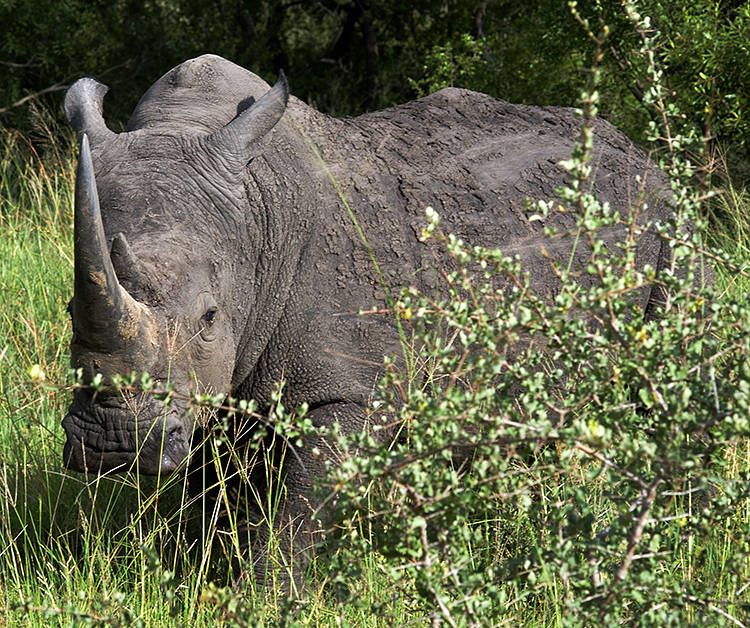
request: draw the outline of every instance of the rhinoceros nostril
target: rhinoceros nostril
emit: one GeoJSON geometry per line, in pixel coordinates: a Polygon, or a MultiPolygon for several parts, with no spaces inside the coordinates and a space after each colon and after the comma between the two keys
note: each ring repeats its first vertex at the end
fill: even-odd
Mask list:
{"type": "Polygon", "coordinates": [[[164,475],[174,472],[187,457],[189,452],[189,443],[186,437],[186,431],[182,421],[173,417],[169,417],[165,420],[164,429],[164,440],[162,449],[161,466],[161,473],[164,475]]]}
{"type": "Polygon", "coordinates": [[[169,439],[177,439],[182,438],[184,434],[184,430],[182,422],[178,422],[174,420],[170,420],[168,419],[165,426],[165,433],[169,439]]]}

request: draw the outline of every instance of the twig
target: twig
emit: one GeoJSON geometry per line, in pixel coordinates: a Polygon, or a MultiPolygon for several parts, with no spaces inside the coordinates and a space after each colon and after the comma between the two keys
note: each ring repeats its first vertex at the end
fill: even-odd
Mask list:
{"type": "Polygon", "coordinates": [[[615,575],[615,583],[621,582],[626,578],[629,567],[633,559],[636,547],[640,541],[642,534],[648,520],[648,516],[652,505],[655,499],[658,486],[661,482],[661,479],[657,479],[652,483],[642,506],[640,514],[632,534],[625,559],[615,575]]]}
{"type": "Polygon", "coordinates": [[[84,612],[56,607],[37,606],[24,603],[10,606],[13,610],[26,612],[27,616],[31,612],[36,612],[55,615],[62,617],[71,617],[77,620],[87,620],[97,624],[115,626],[123,625],[113,617],[106,617],[84,612]]]}
{"type": "MultiPolygon", "coordinates": [[[[0,109],[0,114],[6,113],[11,109],[22,105],[31,100],[48,93],[65,90],[69,85],[69,81],[74,75],[69,75],[63,82],[59,82],[53,85],[33,93],[29,94],[12,104],[0,109]]],[[[103,76],[115,70],[128,65],[134,60],[129,59],[121,63],[110,67],[97,74],[97,76],[103,76]]],[[[23,65],[15,65],[10,62],[0,62],[3,65],[8,65],[12,67],[27,67],[23,65]]]]}
{"type": "Polygon", "coordinates": [[[689,601],[705,605],[710,610],[714,611],[740,628],[747,628],[747,624],[743,623],[738,619],[722,609],[715,604],[699,598],[693,595],[689,594],[686,596],[689,601]]]}
{"type": "Polygon", "coordinates": [[[630,566],[635,556],[635,551],[639,544],[644,530],[647,523],[650,511],[657,494],[657,488],[662,482],[661,478],[657,478],[649,487],[642,504],[640,513],[633,530],[630,536],[628,549],[625,557],[622,563],[614,575],[614,581],[611,589],[604,601],[601,608],[601,614],[603,614],[607,605],[611,603],[614,598],[616,586],[625,580],[630,566]]]}
{"type": "Polygon", "coordinates": [[[588,455],[598,460],[607,466],[612,468],[630,480],[638,484],[641,488],[645,490],[650,488],[641,478],[607,458],[600,453],[584,444],[579,441],[576,441],[573,446],[588,455]]]}
{"type": "MultiPolygon", "coordinates": [[[[437,591],[432,587],[429,588],[444,618],[452,628],[458,628],[447,606],[437,591]]],[[[420,527],[420,539],[423,550],[423,563],[428,573],[431,571],[432,564],[432,560],[429,553],[429,545],[426,532],[426,526],[420,527]]],[[[433,625],[439,625],[439,616],[433,617],[433,625]]]]}
{"type": "Polygon", "coordinates": [[[41,66],[41,62],[34,62],[32,56],[32,59],[24,63],[20,63],[5,61],[0,61],[0,65],[3,65],[9,67],[16,68],[37,67],[41,66]]]}
{"type": "Polygon", "coordinates": [[[722,616],[741,628],[747,628],[747,625],[743,623],[739,620],[730,614],[718,607],[712,603],[708,603],[707,606],[709,609],[717,613],[722,616]]]}
{"type": "Polygon", "coordinates": [[[28,95],[8,106],[0,108],[0,114],[6,113],[11,109],[22,105],[29,101],[47,93],[65,90],[67,88],[67,84],[63,83],[58,83],[51,86],[28,95]]]}

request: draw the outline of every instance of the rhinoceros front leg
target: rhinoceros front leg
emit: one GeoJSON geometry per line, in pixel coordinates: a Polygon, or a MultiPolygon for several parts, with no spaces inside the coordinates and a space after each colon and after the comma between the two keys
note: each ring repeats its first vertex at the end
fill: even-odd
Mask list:
{"type": "Polygon", "coordinates": [[[272,583],[288,589],[291,595],[299,594],[303,581],[304,572],[323,541],[328,521],[326,510],[321,508],[320,500],[315,494],[315,483],[325,477],[328,460],[336,464],[344,456],[335,443],[325,436],[326,428],[338,423],[344,433],[354,433],[366,428],[366,414],[363,407],[354,403],[336,402],[314,408],[307,414],[319,434],[306,435],[300,448],[289,442],[276,443],[277,455],[282,458],[279,476],[282,480],[281,495],[270,518],[266,514],[256,526],[251,551],[254,575],[257,583],[272,583]]]}

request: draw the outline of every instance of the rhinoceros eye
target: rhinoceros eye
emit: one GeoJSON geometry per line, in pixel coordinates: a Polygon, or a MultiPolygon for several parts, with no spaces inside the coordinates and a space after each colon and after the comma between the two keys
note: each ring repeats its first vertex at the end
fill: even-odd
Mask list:
{"type": "Polygon", "coordinates": [[[217,311],[217,307],[211,307],[205,313],[202,318],[206,326],[210,326],[214,323],[217,311]]]}

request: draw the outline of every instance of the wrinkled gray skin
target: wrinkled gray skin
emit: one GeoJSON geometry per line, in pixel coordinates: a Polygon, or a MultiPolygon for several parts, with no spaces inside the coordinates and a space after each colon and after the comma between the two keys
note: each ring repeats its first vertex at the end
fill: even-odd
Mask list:
{"type": "MultiPolygon", "coordinates": [[[[101,115],[105,87],[88,78],[76,82],[67,93],[64,110],[82,140],[76,195],[72,362],[89,381],[93,376],[145,371],[184,390],[226,392],[267,405],[278,381],[285,379],[285,404],[290,408],[307,401],[316,426],[338,421],[348,433],[363,429],[367,404],[385,354],[399,352],[398,338],[390,316],[357,316],[359,309],[384,306],[384,293],[369,256],[328,176],[335,178],[358,219],[391,291],[408,284],[434,291],[444,255],[431,244],[418,242],[426,206],[432,205],[442,217],[444,228],[470,243],[499,247],[506,253],[520,255],[537,291],[551,296],[559,287],[541,247],[555,259],[568,261],[574,238],[545,239],[542,223],[527,220],[525,198],[551,198],[565,177],[557,162],[568,157],[581,123],[570,109],[515,106],[478,93],[450,88],[395,108],[350,119],[327,118],[289,95],[284,77],[271,89],[257,76],[219,57],[207,55],[181,64],[157,81],[140,101],[124,133],[109,132],[101,115]]],[[[126,470],[137,461],[141,473],[172,473],[187,457],[194,425],[182,401],[167,407],[140,397],[126,399],[78,390],[63,424],[67,435],[63,460],[70,469],[93,472],[126,470]]],[[[596,193],[625,215],[642,190],[635,177],[643,174],[649,210],[641,212],[640,223],[668,215],[658,188],[664,182],[642,153],[606,121],[594,122],[596,193]]],[[[286,463],[288,496],[279,523],[305,531],[309,525],[311,479],[322,472],[321,457],[312,456],[313,445],[326,452],[325,443],[310,438],[286,463]]],[[[661,265],[663,252],[657,237],[641,237],[639,264],[661,265]]],[[[547,220],[564,230],[574,227],[575,216],[560,214],[547,220]]],[[[654,311],[656,296],[643,292],[641,304],[646,315],[654,311]]],[[[580,245],[575,259],[583,260],[588,252],[580,245]]],[[[582,284],[595,280],[582,272],[582,284]]]]}

